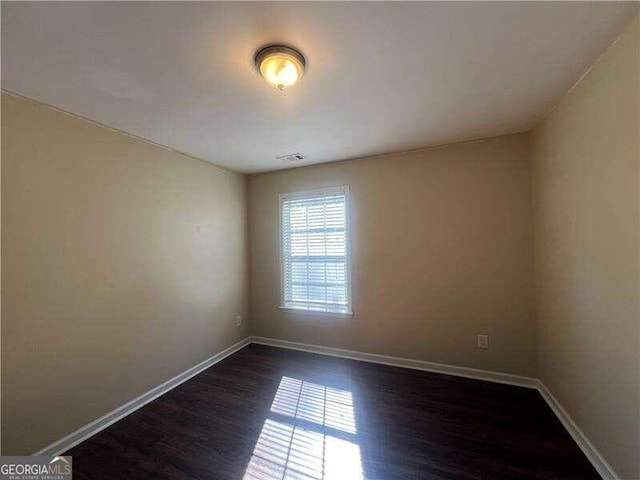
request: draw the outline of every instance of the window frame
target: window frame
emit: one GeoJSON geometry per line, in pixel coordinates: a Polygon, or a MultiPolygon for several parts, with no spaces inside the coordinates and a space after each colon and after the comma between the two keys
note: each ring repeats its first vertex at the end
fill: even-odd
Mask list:
{"type": "Polygon", "coordinates": [[[279,309],[286,312],[312,315],[336,317],[349,318],[353,317],[352,283],[351,236],[351,218],[350,189],[349,185],[343,185],[303,191],[299,191],[283,193],[278,193],[279,226],[278,231],[279,256],[280,268],[280,300],[279,309]],[[284,244],[284,236],[283,205],[284,201],[291,199],[302,198],[311,198],[334,194],[341,193],[345,195],[345,239],[347,294],[347,311],[343,312],[324,310],[313,310],[292,306],[286,305],[285,298],[285,287],[284,283],[285,277],[284,244]]]}

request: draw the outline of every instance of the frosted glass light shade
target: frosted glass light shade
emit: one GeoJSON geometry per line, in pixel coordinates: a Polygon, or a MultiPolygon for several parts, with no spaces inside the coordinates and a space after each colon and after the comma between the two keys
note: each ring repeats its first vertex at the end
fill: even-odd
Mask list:
{"type": "Polygon", "coordinates": [[[255,59],[255,63],[266,82],[281,91],[297,82],[299,78],[303,75],[305,68],[305,60],[301,53],[296,50],[289,47],[278,45],[266,47],[257,52],[255,59]]]}

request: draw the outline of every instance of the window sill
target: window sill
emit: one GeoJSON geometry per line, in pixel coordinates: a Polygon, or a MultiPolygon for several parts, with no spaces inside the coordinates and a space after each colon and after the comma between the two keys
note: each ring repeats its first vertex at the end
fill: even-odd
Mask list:
{"type": "Polygon", "coordinates": [[[312,310],[300,308],[291,307],[283,306],[279,306],[279,309],[287,313],[309,315],[314,315],[330,317],[341,318],[352,318],[355,314],[352,312],[337,312],[317,310],[312,310]]]}

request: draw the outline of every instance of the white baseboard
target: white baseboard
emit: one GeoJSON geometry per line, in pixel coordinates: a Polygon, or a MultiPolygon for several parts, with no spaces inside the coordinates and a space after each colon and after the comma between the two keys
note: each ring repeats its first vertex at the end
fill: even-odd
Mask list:
{"type": "Polygon", "coordinates": [[[33,455],[57,455],[68,450],[140,408],[203,371],[251,343],[259,344],[373,363],[432,372],[523,387],[537,389],[552,410],[603,479],[608,480],[621,480],[611,466],[588,439],[557,400],[540,380],[535,378],[498,372],[377,354],[335,348],[255,336],[250,336],[134,399],[59,440],[38,451],[33,455]]]}
{"type": "Polygon", "coordinates": [[[541,395],[591,463],[604,480],[620,480],[613,469],[577,425],[557,400],[540,380],[535,378],[504,373],[403,358],[328,347],[256,336],[252,336],[249,340],[253,343],[356,360],[393,366],[421,370],[438,373],[506,384],[523,387],[537,389],[541,395]]]}
{"type": "Polygon", "coordinates": [[[134,399],[95,420],[66,436],[56,441],[33,454],[38,455],[54,456],[66,451],[130,414],[198,374],[244,347],[250,343],[250,336],[183,372],[134,399]]]}
{"type": "Polygon", "coordinates": [[[538,380],[538,389],[541,395],[588,459],[600,475],[605,480],[620,480],[620,478],[611,466],[593,445],[567,412],[544,384],[538,380]]]}
{"type": "Polygon", "coordinates": [[[535,378],[498,372],[424,361],[357,351],[326,347],[318,345],[301,343],[256,336],[250,337],[251,343],[260,344],[308,352],[386,365],[420,370],[500,383],[536,389],[539,381],[535,378]]]}

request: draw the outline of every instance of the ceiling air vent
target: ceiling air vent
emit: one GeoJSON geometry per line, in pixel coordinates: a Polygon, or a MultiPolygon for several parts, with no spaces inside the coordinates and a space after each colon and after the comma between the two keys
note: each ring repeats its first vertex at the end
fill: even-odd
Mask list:
{"type": "Polygon", "coordinates": [[[275,157],[279,160],[283,161],[287,163],[293,163],[301,161],[306,159],[302,154],[298,153],[297,153],[286,155],[275,157]]]}

